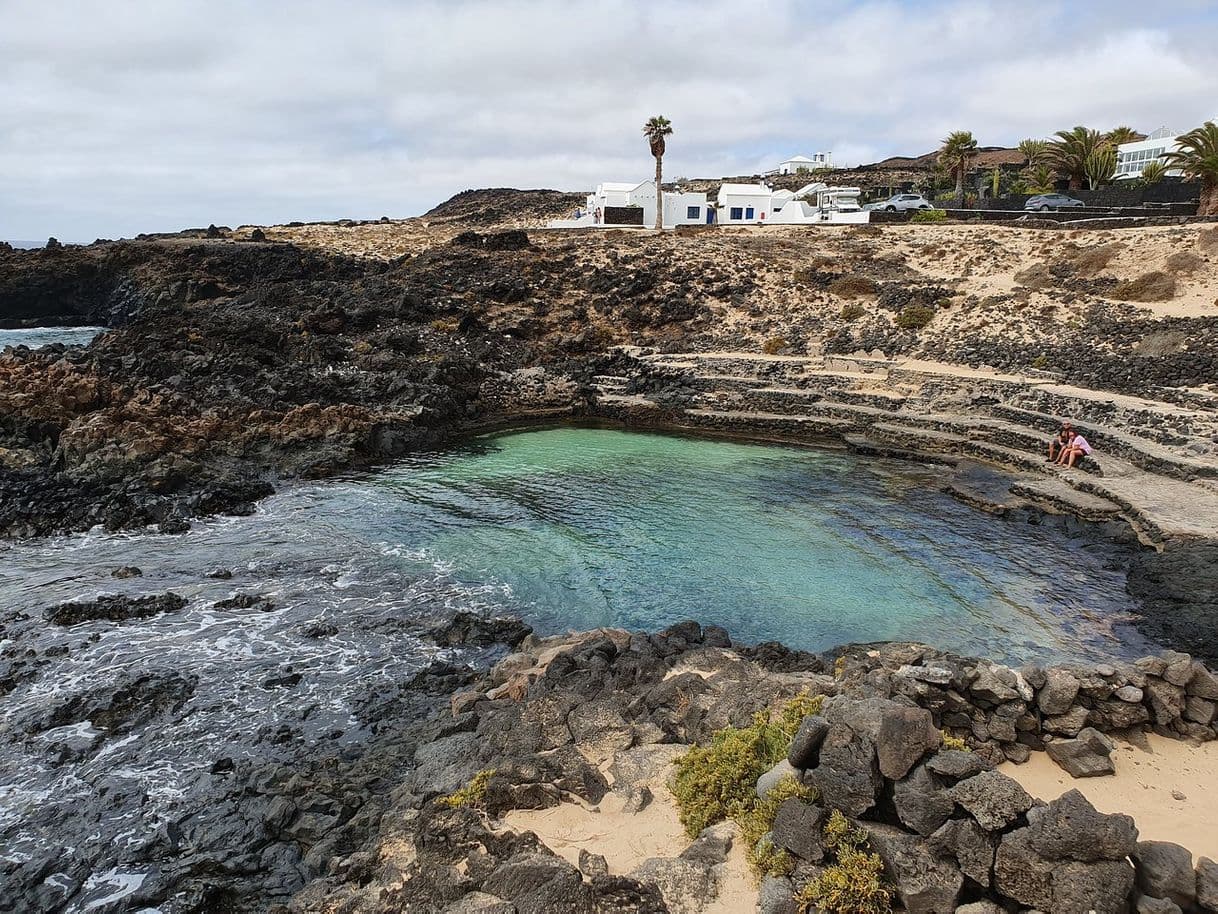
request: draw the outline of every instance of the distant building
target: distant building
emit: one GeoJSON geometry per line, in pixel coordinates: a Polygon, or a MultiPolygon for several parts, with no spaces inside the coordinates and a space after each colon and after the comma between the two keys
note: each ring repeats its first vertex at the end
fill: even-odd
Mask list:
{"type": "MultiPolygon", "coordinates": [[[[602,226],[630,226],[655,227],[656,197],[655,181],[649,180],[637,183],[621,182],[602,182],[586,199],[585,207],[571,219],[552,220],[549,225],[556,228],[576,228],[602,226]]],[[[706,194],[665,191],[662,198],[664,210],[663,225],[667,228],[683,225],[705,224],[708,220],[709,207],[706,194]]]]}
{"type": "Polygon", "coordinates": [[[832,152],[818,152],[811,156],[797,155],[781,162],[776,172],[770,172],[784,175],[801,173],[801,171],[808,172],[820,169],[832,169],[832,152]]]}
{"type": "Polygon", "coordinates": [[[717,199],[718,222],[722,225],[743,224],[755,224],[763,222],[769,217],[771,209],[772,189],[763,184],[743,184],[725,183],[720,188],[717,199]]]}
{"type": "MultiPolygon", "coordinates": [[[[1161,128],[1152,133],[1144,140],[1122,144],[1117,147],[1117,167],[1113,180],[1125,180],[1140,177],[1143,170],[1150,162],[1161,160],[1165,154],[1178,148],[1175,134],[1166,128],[1161,128]]],[[[1178,169],[1168,169],[1167,175],[1179,176],[1182,172],[1178,169]]]]}

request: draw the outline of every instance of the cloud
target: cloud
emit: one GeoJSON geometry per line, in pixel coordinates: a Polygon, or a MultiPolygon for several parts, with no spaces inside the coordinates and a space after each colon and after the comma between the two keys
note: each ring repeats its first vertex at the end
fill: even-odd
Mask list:
{"type": "Polygon", "coordinates": [[[830,151],[850,162],[929,151],[951,129],[973,129],[982,144],[1005,144],[1075,125],[1188,128],[1217,113],[1218,71],[1211,65],[1218,24],[1210,3],[1032,0],[1014,8],[997,0],[863,0],[701,0],[452,0],[448,2],[227,0],[119,0],[115,3],[0,1],[0,237],[88,239],[204,224],[415,214],[466,187],[513,185],[585,189],[599,180],[645,177],[652,168],[639,129],[648,115],[664,112],[677,126],[665,164],[669,175],[714,176],[744,173],[796,152],[830,151]]]}

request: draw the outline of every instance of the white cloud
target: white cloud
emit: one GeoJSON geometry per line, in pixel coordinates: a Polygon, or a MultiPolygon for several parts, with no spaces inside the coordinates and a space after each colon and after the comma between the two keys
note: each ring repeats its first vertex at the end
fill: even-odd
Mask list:
{"type": "Polygon", "coordinates": [[[648,115],[662,111],[677,127],[665,165],[669,175],[736,175],[794,152],[828,151],[850,163],[928,151],[950,129],[973,129],[982,144],[1004,144],[1076,124],[1190,127],[1214,114],[1218,70],[1211,65],[1218,24],[1210,3],[1032,0],[1016,7],[993,0],[863,0],[739,0],[452,0],[448,2],[228,0],[117,0],[113,3],[0,0],[0,237],[87,239],[202,224],[415,214],[465,187],[515,185],[583,189],[600,180],[647,176],[652,168],[639,128],[648,115]]]}

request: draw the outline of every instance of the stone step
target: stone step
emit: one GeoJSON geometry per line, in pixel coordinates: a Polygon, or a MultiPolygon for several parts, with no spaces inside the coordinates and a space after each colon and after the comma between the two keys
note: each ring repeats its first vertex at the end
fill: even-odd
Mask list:
{"type": "Polygon", "coordinates": [[[851,450],[866,456],[897,459],[954,466],[958,463],[958,458],[950,455],[917,451],[894,446],[878,441],[863,434],[852,433],[841,436],[843,440],[851,450]]]}
{"type": "Polygon", "coordinates": [[[843,433],[853,429],[851,421],[829,417],[795,416],[758,411],[722,410],[696,408],[684,410],[682,417],[692,425],[703,428],[715,428],[745,434],[762,434],[771,433],[788,436],[825,438],[829,437],[840,438],[843,433]]]}
{"type": "Polygon", "coordinates": [[[928,451],[953,454],[960,457],[969,456],[1006,466],[1033,472],[1044,472],[1050,465],[1045,463],[1043,458],[1031,455],[1024,451],[986,441],[934,429],[889,422],[878,422],[870,426],[868,432],[869,436],[882,442],[916,451],[928,451]]]}
{"type": "Polygon", "coordinates": [[[1022,477],[1012,483],[1010,489],[1012,494],[1025,498],[1039,507],[1060,513],[1073,514],[1088,520],[1099,521],[1119,518],[1123,512],[1121,506],[1110,500],[1075,488],[1060,478],[1048,477],[1022,477]]]}

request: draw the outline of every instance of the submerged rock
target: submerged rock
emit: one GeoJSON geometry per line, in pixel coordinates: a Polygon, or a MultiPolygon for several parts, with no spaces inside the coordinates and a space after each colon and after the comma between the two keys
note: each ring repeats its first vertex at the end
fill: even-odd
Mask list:
{"type": "Polygon", "coordinates": [[[46,620],[57,625],[70,626],[92,621],[105,621],[120,622],[146,618],[164,613],[176,612],[185,607],[188,600],[177,594],[168,592],[163,594],[134,597],[122,595],[105,595],[91,601],[59,604],[46,612],[46,620]]]}

